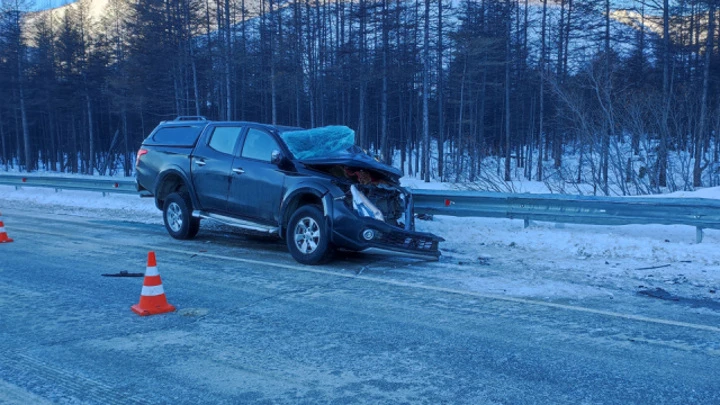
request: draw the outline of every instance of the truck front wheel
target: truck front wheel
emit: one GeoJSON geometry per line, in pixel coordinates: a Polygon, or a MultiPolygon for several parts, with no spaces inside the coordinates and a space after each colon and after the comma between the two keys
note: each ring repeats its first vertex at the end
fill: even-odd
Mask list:
{"type": "Polygon", "coordinates": [[[322,211],[318,207],[311,205],[306,205],[299,208],[291,217],[287,227],[286,240],[289,251],[295,260],[303,264],[313,265],[325,262],[331,258],[333,250],[329,240],[329,236],[322,211]]]}
{"type": "Polygon", "coordinates": [[[163,217],[165,226],[168,232],[173,238],[182,240],[195,238],[199,230],[199,218],[192,217],[192,205],[188,193],[172,193],[165,198],[163,206],[163,217]]]}

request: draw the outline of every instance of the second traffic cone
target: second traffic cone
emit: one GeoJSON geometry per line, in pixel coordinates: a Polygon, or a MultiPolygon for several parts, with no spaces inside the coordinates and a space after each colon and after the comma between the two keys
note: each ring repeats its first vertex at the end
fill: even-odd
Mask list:
{"type": "Polygon", "coordinates": [[[147,267],[140,299],[138,304],[131,306],[132,311],[141,316],[158,314],[175,311],[175,307],[167,302],[160,276],[157,269],[155,253],[151,251],[148,255],[147,267]]]}
{"type": "Polygon", "coordinates": [[[1,220],[0,222],[0,243],[6,243],[13,242],[13,239],[9,238],[6,232],[4,226],[4,224],[1,220]]]}

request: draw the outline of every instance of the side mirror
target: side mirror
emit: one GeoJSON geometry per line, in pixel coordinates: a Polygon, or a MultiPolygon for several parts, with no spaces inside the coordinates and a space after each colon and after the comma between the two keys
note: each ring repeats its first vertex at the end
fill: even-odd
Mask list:
{"type": "Polygon", "coordinates": [[[278,150],[273,150],[271,153],[271,158],[270,162],[273,164],[278,165],[282,162],[283,158],[283,154],[278,150]]]}

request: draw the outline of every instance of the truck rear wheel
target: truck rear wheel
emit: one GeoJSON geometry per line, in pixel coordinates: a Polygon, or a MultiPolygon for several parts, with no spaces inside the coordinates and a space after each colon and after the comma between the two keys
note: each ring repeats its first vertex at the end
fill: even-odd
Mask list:
{"type": "Polygon", "coordinates": [[[198,234],[200,218],[192,217],[192,204],[188,193],[172,193],[165,198],[163,206],[163,217],[165,226],[168,232],[173,238],[182,240],[194,238],[198,234]]]}
{"type": "Polygon", "coordinates": [[[318,207],[311,205],[306,205],[299,208],[291,217],[287,227],[286,236],[287,245],[290,252],[294,259],[300,263],[305,264],[312,265],[324,263],[332,257],[333,249],[329,239],[329,233],[325,224],[323,213],[318,207]]]}

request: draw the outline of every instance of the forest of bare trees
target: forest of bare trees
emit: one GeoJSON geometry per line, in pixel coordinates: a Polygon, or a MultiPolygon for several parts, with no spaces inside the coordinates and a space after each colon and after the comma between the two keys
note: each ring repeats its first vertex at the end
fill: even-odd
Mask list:
{"type": "Polygon", "coordinates": [[[32,5],[25,0],[2,0],[0,19],[0,170],[38,171],[131,176],[137,147],[158,122],[182,115],[200,115],[219,120],[244,120],[307,127],[341,124],[355,129],[359,145],[418,178],[462,183],[479,188],[492,188],[509,180],[539,180],[559,191],[569,190],[599,194],[643,194],[720,185],[720,26],[717,0],[82,0],[61,12],[30,12],[32,5]],[[91,11],[100,4],[104,6],[100,17],[91,11]]]}

